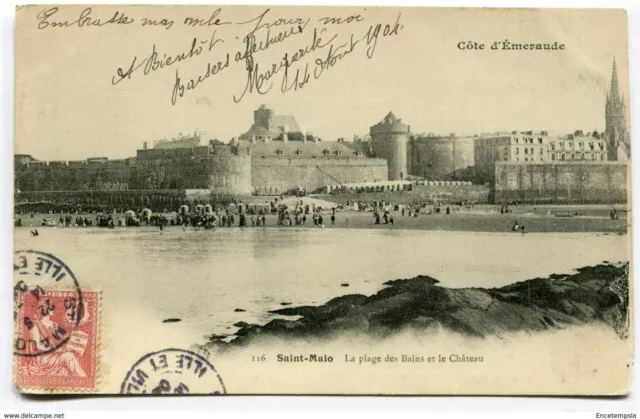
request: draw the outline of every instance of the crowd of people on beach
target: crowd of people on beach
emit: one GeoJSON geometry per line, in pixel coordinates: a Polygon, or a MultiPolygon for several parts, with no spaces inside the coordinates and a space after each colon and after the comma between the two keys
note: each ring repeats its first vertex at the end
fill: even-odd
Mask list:
{"type": "MultiPolygon", "coordinates": [[[[277,215],[278,213],[278,226],[306,226],[309,218],[315,227],[324,228],[325,226],[323,215],[324,208],[321,206],[313,204],[306,204],[301,200],[296,202],[295,206],[290,211],[289,206],[282,204],[278,206],[277,215]]],[[[336,206],[331,208],[330,222],[333,227],[336,221],[336,213],[339,208],[336,206]]]]}
{"type": "MultiPolygon", "coordinates": [[[[268,218],[274,217],[273,226],[282,226],[315,227],[336,226],[340,217],[339,227],[349,227],[349,214],[343,211],[371,212],[373,225],[386,225],[392,228],[401,217],[414,218],[436,214],[471,214],[490,215],[494,214],[510,215],[514,213],[511,203],[503,203],[494,206],[482,205],[476,209],[476,203],[464,201],[454,202],[433,200],[417,202],[397,202],[349,200],[341,203],[334,203],[298,197],[294,200],[276,197],[262,203],[225,203],[215,207],[205,202],[189,207],[185,204],[171,211],[165,208],[155,213],[150,208],[139,208],[135,210],[123,208],[115,208],[111,211],[100,211],[77,207],[69,213],[61,210],[57,215],[52,209],[45,213],[45,217],[25,223],[19,215],[25,216],[24,212],[15,211],[14,223],[15,227],[54,226],[61,228],[76,227],[101,227],[105,228],[146,226],[156,227],[162,231],[168,226],[180,226],[184,229],[211,229],[227,227],[267,227],[268,218]]],[[[552,215],[548,208],[543,208],[547,216],[564,217],[574,217],[579,215],[577,211],[556,212],[552,215]]],[[[506,230],[525,232],[525,227],[510,217],[506,230]]],[[[534,208],[515,211],[523,216],[532,215],[545,215],[534,208]]],[[[608,216],[612,220],[619,220],[618,211],[612,206],[608,216]]],[[[363,226],[368,223],[361,217],[354,217],[356,224],[351,226],[363,226]]],[[[36,213],[31,212],[29,217],[33,219],[36,213]]]]}

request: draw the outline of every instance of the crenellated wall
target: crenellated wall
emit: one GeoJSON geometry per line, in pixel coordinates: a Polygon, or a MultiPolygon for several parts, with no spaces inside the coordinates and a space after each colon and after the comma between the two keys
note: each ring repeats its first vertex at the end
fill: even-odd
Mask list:
{"type": "Polygon", "coordinates": [[[544,164],[508,163],[501,162],[496,163],[495,174],[494,202],[498,203],[506,201],[565,203],[622,203],[627,202],[628,192],[627,188],[628,164],[618,162],[581,162],[577,161],[558,164],[542,163],[544,164]]]}
{"type": "Polygon", "coordinates": [[[112,161],[108,163],[90,163],[82,161],[60,162],[33,162],[23,165],[16,165],[14,181],[16,191],[51,191],[74,190],[86,191],[95,190],[127,190],[131,188],[131,179],[134,169],[132,160],[112,161]]]}
{"type": "Polygon", "coordinates": [[[210,189],[213,194],[235,194],[242,195],[251,193],[251,152],[248,148],[224,146],[204,147],[138,150],[137,158],[122,160],[57,161],[53,162],[33,161],[15,166],[15,190],[24,192],[33,191],[111,191],[144,190],[201,189],[210,189]]]}
{"type": "Polygon", "coordinates": [[[387,180],[387,162],[383,159],[324,157],[261,157],[252,159],[251,168],[251,182],[255,193],[259,195],[278,195],[297,188],[302,188],[308,191],[314,191],[326,185],[358,182],[387,180]]]}

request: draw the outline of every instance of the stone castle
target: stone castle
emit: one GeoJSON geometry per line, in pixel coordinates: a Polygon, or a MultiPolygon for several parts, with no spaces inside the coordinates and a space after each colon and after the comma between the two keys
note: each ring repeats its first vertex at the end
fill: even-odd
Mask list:
{"type": "Polygon", "coordinates": [[[95,157],[77,161],[40,161],[29,155],[15,155],[15,192],[22,194],[33,192],[98,191],[146,191],[157,194],[162,191],[179,190],[195,190],[208,191],[214,195],[277,195],[302,191],[318,191],[327,185],[387,181],[393,168],[394,179],[400,179],[406,175],[406,157],[402,158],[396,147],[406,143],[407,127],[397,141],[395,131],[383,132],[385,127],[393,127],[395,123],[386,120],[379,124],[381,135],[374,134],[374,147],[378,152],[377,157],[367,142],[348,142],[344,141],[324,142],[309,132],[302,132],[294,116],[278,115],[263,105],[255,111],[253,125],[244,133],[225,144],[213,139],[203,146],[198,134],[169,141],[159,141],[150,149],[146,144],[131,158],[115,160],[104,157],[95,157]],[[393,147],[384,146],[384,141],[389,141],[393,147]]]}
{"type": "Polygon", "coordinates": [[[584,197],[591,202],[601,193],[616,201],[626,200],[626,166],[630,150],[624,98],[619,93],[616,65],[614,60],[605,114],[606,128],[604,133],[576,131],[566,136],[549,136],[547,132],[517,131],[460,137],[453,135],[413,134],[409,125],[390,112],[378,123],[370,127],[368,141],[322,141],[310,132],[302,130],[293,115],[279,115],[264,105],[254,111],[253,122],[249,129],[226,144],[214,139],[202,145],[199,133],[169,141],[159,140],[150,149],[145,142],[135,157],[115,160],[100,156],[78,161],[40,161],[29,155],[14,155],[16,203],[43,199],[60,201],[88,196],[139,196],[142,200],[151,195],[156,199],[193,194],[204,197],[221,196],[274,196],[291,193],[324,191],[350,185],[384,185],[387,190],[402,190],[410,181],[471,180],[475,183],[491,185],[492,201],[537,199],[554,201],[584,197]]]}

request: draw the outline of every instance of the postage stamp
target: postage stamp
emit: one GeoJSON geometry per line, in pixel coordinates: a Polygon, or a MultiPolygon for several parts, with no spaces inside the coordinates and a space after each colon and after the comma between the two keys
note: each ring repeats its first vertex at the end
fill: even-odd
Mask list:
{"type": "Polygon", "coordinates": [[[26,388],[48,390],[63,389],[67,392],[96,390],[99,340],[100,291],[82,291],[77,280],[69,268],[57,258],[49,254],[36,251],[19,251],[14,253],[14,271],[16,278],[14,289],[14,373],[16,386],[22,390],[26,388]],[[57,286],[68,286],[73,289],[57,289],[57,286]]]}
{"type": "MultiPolygon", "coordinates": [[[[71,312],[75,317],[66,319],[74,326],[79,326],[84,309],[82,292],[78,281],[69,267],[53,255],[35,250],[21,250],[14,252],[14,319],[16,332],[25,327],[29,328],[31,323],[30,312],[20,309],[24,308],[24,294],[28,293],[38,302],[45,293],[45,290],[68,290],[72,294],[67,295],[67,305],[72,305],[76,309],[71,312]]],[[[35,356],[54,351],[65,343],[69,336],[58,333],[48,339],[42,338],[38,341],[31,339],[25,339],[21,333],[16,333],[14,345],[14,355],[35,356]]],[[[42,312],[47,311],[46,307],[42,307],[42,312]]]]}
{"type": "Polygon", "coordinates": [[[45,291],[37,296],[30,292],[21,292],[19,315],[24,320],[17,331],[16,342],[24,342],[24,349],[30,356],[20,355],[16,356],[15,383],[18,388],[28,387],[46,389],[58,389],[90,391],[96,389],[99,334],[100,292],[84,292],[82,304],[75,301],[75,291],[45,291]],[[52,350],[41,350],[41,348],[56,348],[52,350]]]}
{"type": "Polygon", "coordinates": [[[170,348],[145,355],[129,370],[121,386],[120,394],[163,394],[167,395],[174,394],[226,394],[226,389],[220,376],[212,364],[205,358],[191,351],[170,348]]]}

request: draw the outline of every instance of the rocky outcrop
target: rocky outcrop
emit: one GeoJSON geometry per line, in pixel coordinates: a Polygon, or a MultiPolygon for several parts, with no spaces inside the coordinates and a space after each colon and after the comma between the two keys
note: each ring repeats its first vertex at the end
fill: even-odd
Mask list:
{"type": "Polygon", "coordinates": [[[563,328],[569,326],[602,322],[614,328],[621,338],[627,338],[629,325],[628,316],[628,263],[620,264],[604,263],[596,266],[580,268],[572,275],[552,275],[548,278],[537,278],[512,284],[504,287],[488,289],[476,288],[453,289],[442,287],[436,279],[426,276],[388,281],[385,288],[371,296],[353,294],[335,298],[320,306],[287,307],[271,312],[279,315],[300,317],[295,320],[275,319],[264,325],[243,325],[230,342],[213,341],[205,346],[212,347],[244,346],[263,336],[286,338],[330,337],[340,333],[362,333],[377,337],[385,337],[407,328],[425,331],[443,329],[479,338],[521,331],[540,331],[563,328]]]}

